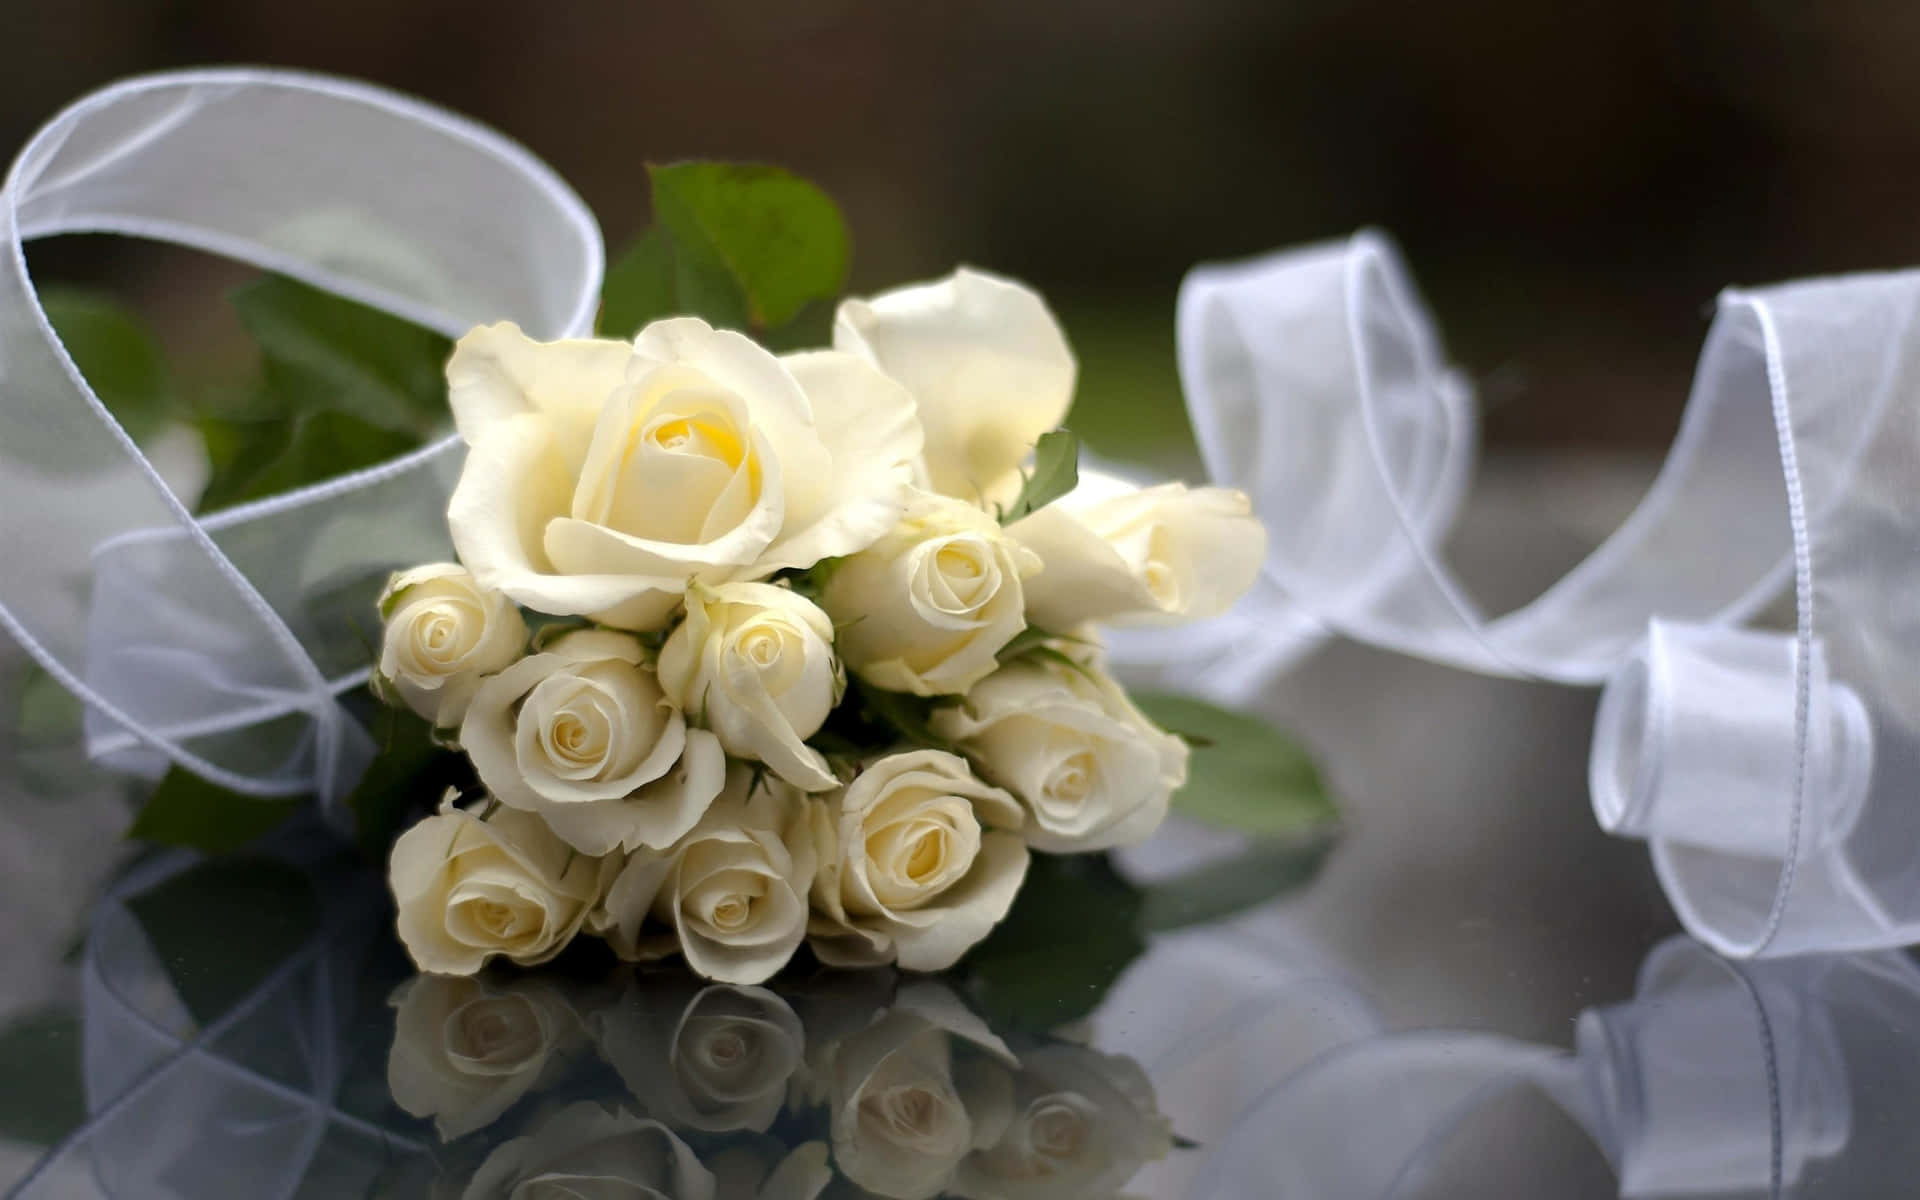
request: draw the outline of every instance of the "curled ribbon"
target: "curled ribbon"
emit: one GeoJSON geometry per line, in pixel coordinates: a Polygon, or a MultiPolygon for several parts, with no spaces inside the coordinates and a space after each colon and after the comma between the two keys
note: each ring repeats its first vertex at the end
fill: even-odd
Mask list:
{"type": "Polygon", "coordinates": [[[1637,509],[1595,552],[1530,604],[1500,617],[1481,613],[1440,552],[1472,465],[1472,404],[1391,245],[1368,233],[1241,264],[1195,269],[1181,289],[1179,364],[1200,450],[1216,482],[1245,489],[1270,530],[1261,585],[1221,623],[1127,636],[1116,654],[1234,703],[1251,698],[1326,631],[1483,673],[1608,686],[1596,732],[1592,778],[1596,815],[1610,831],[1651,840],[1660,878],[1690,930],[1717,949],[1735,955],[1890,946],[1920,939],[1920,806],[1911,795],[1920,776],[1919,627],[1910,598],[1920,592],[1920,505],[1913,500],[1920,441],[1914,394],[1920,383],[1920,272],[1865,274],[1722,293],[1679,432],[1659,476],[1637,509]],[[1789,582],[1798,608],[1791,632],[1741,628],[1789,582]]]}
{"type": "Polygon", "coordinates": [[[279,272],[454,336],[486,320],[512,319],[543,339],[591,331],[604,259],[600,234],[588,208],[549,168],[497,134],[445,112],[378,89],[320,76],[257,70],[201,70],[130,79],[82,99],[39,130],[14,162],[0,196],[0,237],[10,249],[0,280],[0,552],[0,621],[45,668],[86,703],[91,748],[119,761],[175,761],[232,789],[259,795],[317,792],[330,804],[352,786],[372,747],[337,697],[366,678],[365,616],[328,597],[351,578],[447,554],[443,504],[460,455],[453,437],[395,462],[196,521],[100,402],[49,326],[25,263],[24,242],[63,233],[115,233],[179,243],[279,272]]]}

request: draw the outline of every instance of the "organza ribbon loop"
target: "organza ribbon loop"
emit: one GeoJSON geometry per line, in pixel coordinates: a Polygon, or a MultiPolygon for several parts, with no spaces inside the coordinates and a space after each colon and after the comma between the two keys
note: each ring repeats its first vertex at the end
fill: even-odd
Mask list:
{"type": "Polygon", "coordinates": [[[1896,664],[1920,658],[1920,628],[1905,614],[1920,586],[1920,505],[1913,501],[1920,432],[1911,410],[1920,381],[1920,272],[1863,274],[1723,292],[1708,332],[1677,439],[1638,509],[1579,565],[1523,608],[1486,617],[1440,553],[1471,464],[1472,406],[1390,243],[1374,233],[1242,264],[1195,269],[1181,289],[1180,363],[1197,440],[1215,481],[1247,490],[1271,534],[1261,584],[1225,621],[1118,641],[1121,661],[1233,703],[1254,698],[1323,630],[1479,672],[1595,685],[1618,673],[1595,745],[1594,803],[1610,830],[1651,839],[1660,876],[1691,931],[1720,951],[1738,955],[1888,946],[1920,939],[1920,856],[1891,847],[1919,845],[1920,689],[1896,664]],[[1754,635],[1738,628],[1791,582],[1798,615],[1792,633],[1754,635]]]}
{"type": "Polygon", "coordinates": [[[202,70],[130,80],[85,98],[50,121],[19,154],[0,193],[0,235],[12,249],[0,278],[0,499],[11,516],[0,527],[0,621],[51,673],[86,702],[93,748],[120,761],[176,761],[234,789],[256,794],[317,793],[334,800],[350,786],[371,749],[335,697],[366,677],[368,580],[394,566],[445,555],[444,502],[459,446],[452,438],[384,466],[196,522],[98,400],[48,325],[26,266],[23,241],[63,233],[121,233],[188,245],[280,272],[454,336],[481,322],[512,318],[537,337],[577,335],[592,329],[603,262],[600,235],[588,209],[558,177],[523,150],[480,126],[389,92],[326,77],[251,70],[202,70]]]}

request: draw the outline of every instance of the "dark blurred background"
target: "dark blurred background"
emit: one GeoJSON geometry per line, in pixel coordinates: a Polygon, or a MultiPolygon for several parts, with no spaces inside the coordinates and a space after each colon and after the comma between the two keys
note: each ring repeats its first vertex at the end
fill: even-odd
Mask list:
{"type": "MultiPolygon", "coordinates": [[[[0,139],[13,148],[60,106],[119,75],[219,61],[277,64],[355,75],[426,97],[500,127],[556,166],[596,208],[614,250],[647,220],[644,162],[699,155],[775,161],[814,177],[845,204],[857,239],[854,288],[872,289],[968,261],[1025,277],[1053,296],[1086,362],[1082,425],[1119,426],[1138,444],[1178,431],[1169,324],[1175,286],[1188,265],[1380,225],[1401,239],[1458,355],[1481,380],[1490,445],[1653,448],[1672,433],[1712,296],[1720,286],[1920,259],[1920,73],[1911,70],[1920,6],[1885,0],[1624,0],[1592,5],[1476,0],[1437,5],[1374,0],[1131,0],[1049,4],[1023,0],[718,0],[714,3],[529,3],[524,0],[336,0],[322,5],[226,0],[8,0],[0,24],[0,139]]],[[[125,275],[145,260],[96,249],[57,263],[63,273],[125,275]]],[[[189,303],[165,318],[174,337],[194,338],[198,310],[189,303]]]]}

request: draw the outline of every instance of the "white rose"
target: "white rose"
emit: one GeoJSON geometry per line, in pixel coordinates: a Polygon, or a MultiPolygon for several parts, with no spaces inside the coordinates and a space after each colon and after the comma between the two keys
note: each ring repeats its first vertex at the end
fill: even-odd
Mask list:
{"type": "Polygon", "coordinates": [[[510,323],[477,328],[460,340],[448,365],[449,401],[470,453],[449,504],[449,526],[460,557],[481,581],[541,613],[594,615],[607,624],[646,630],[662,625],[690,580],[760,576],[858,550],[895,523],[922,444],[911,396],[855,355],[819,351],[779,359],[741,334],[713,329],[695,318],[652,323],[630,345],[611,341],[532,342],[510,323]]]}
{"type": "Polygon", "coordinates": [[[413,961],[422,971],[471,976],[496,954],[527,967],[553,958],[580,929],[614,863],[581,854],[560,840],[534,815],[500,807],[486,820],[454,806],[450,797],[440,812],[408,828],[394,844],[389,863],[390,884],[398,907],[398,932],[413,961]]]}
{"type": "Polygon", "coordinates": [[[712,732],[687,728],[683,714],[668,700],[640,643],[633,637],[600,629],[571,632],[482,683],[470,706],[459,738],[483,784],[505,805],[539,814],[559,837],[586,854],[601,855],[623,848],[668,846],[696,823],[723,784],[725,756],[712,732]]]}
{"type": "Polygon", "coordinates": [[[631,985],[620,1002],[594,1015],[593,1025],[598,1048],[645,1110],[676,1128],[714,1132],[768,1129],[784,1107],[790,1080],[803,1060],[804,1038],[799,1018],[781,997],[760,987],[714,984],[693,993],[658,978],[631,985]]]}
{"type": "Polygon", "coordinates": [[[501,1143],[480,1164],[462,1195],[462,1200],[568,1200],[591,1197],[595,1200],[715,1200],[716,1181],[685,1142],[657,1121],[583,1100],[555,1111],[530,1134],[501,1143]]]}
{"type": "Polygon", "coordinates": [[[805,824],[803,798],[787,785],[736,761],[728,766],[725,789],[699,824],[666,850],[636,849],[606,892],[592,924],[624,958],[646,960],[681,951],[694,972],[711,979],[738,984],[760,984],[784,966],[807,933],[807,890],[816,862],[805,824]]]}
{"type": "Polygon", "coordinates": [[[961,1164],[951,1192],[968,1200],[1051,1200],[1059,1196],[1113,1196],[1147,1163],[1167,1156],[1173,1145],[1171,1124],[1158,1112],[1150,1082],[1136,1062],[1073,1045],[1050,1044],[1024,1054],[1014,1086],[1017,1112],[1002,1136],[988,1149],[971,1155],[961,1164]]]}
{"type": "Polygon", "coordinates": [[[823,1141],[804,1142],[790,1150],[776,1139],[766,1137],[731,1141],[711,1156],[708,1164],[717,1178],[716,1200],[816,1200],[835,1177],[829,1162],[829,1146],[823,1141]]]}
{"type": "Polygon", "coordinates": [[[422,974],[404,983],[390,1001],[397,1010],[395,1038],[388,1060],[388,1087],[397,1105],[416,1117],[432,1117],[441,1139],[451,1140],[490,1124],[528,1092],[551,1082],[582,1037],[580,1020],[558,990],[543,981],[523,976],[500,986],[473,978],[422,974]]]}
{"type": "Polygon", "coordinates": [[[394,575],[378,604],[385,623],[378,675],[410,708],[439,728],[457,728],[482,677],[504,668],[521,655],[528,631],[519,610],[507,596],[480,588],[466,569],[456,564],[438,562],[394,575]]]}
{"type": "Polygon", "coordinates": [[[899,1004],[833,1047],[826,1099],[835,1160],[848,1179],[871,1192],[901,1200],[919,1200],[942,1193],[969,1152],[992,1145],[1001,1137],[1011,1114],[1007,1071],[1015,1062],[1005,1045],[950,996],[925,1004],[905,990],[899,1004]],[[956,1042],[964,1051],[956,1061],[956,1042]]]}
{"type": "Polygon", "coordinates": [[[1064,631],[1087,621],[1163,622],[1216,616],[1226,612],[1255,581],[1266,549],[1266,535],[1243,492],[1168,483],[1142,489],[1099,472],[1083,471],[1076,489],[1008,527],[1009,534],[1038,554],[1048,567],[1027,589],[1027,614],[1032,625],[1064,631]]]}
{"type": "Polygon", "coordinates": [[[1059,325],[1038,295],[1017,282],[963,267],[943,280],[893,290],[866,300],[847,300],[838,309],[834,334],[835,348],[865,356],[912,392],[925,433],[925,473],[934,491],[985,507],[1009,502],[1021,489],[1020,466],[1041,435],[1059,426],[1072,402],[1076,364],[1059,325]]]}
{"type": "Polygon", "coordinates": [[[1057,853],[1084,852],[1138,843],[1152,834],[1165,818],[1173,793],[1186,781],[1188,749],[1184,741],[1153,726],[1097,663],[1078,665],[1056,659],[1025,655],[1000,668],[955,705],[934,711],[929,722],[936,733],[956,743],[978,766],[985,777],[1012,792],[1026,809],[1025,838],[1035,849],[1057,853]]]}
{"type": "Polygon", "coordinates": [[[659,656],[659,679],[669,698],[684,712],[694,714],[715,733],[726,753],[760,762],[788,782],[811,792],[832,787],[836,781],[823,755],[803,743],[819,729],[844,692],[844,675],[833,653],[834,628],[829,617],[811,601],[788,588],[753,582],[734,582],[708,588],[696,585],[686,599],[686,617],[667,639],[659,656]]]}
{"type": "Polygon", "coordinates": [[[820,600],[835,622],[841,655],[851,669],[878,688],[924,696],[962,693],[994,669],[998,652],[1026,626],[1023,581],[1041,570],[1041,559],[1004,534],[994,519],[971,505],[922,493],[911,504],[901,524],[865,550],[834,566],[820,600]]]}
{"type": "Polygon", "coordinates": [[[861,966],[893,961],[910,970],[933,971],[949,968],[1005,916],[1025,876],[1030,857],[1018,833],[1023,814],[1011,795],[976,778],[962,758],[935,749],[895,752],[868,765],[842,790],[807,806],[819,868],[813,882],[810,939],[816,953],[830,965],[861,966]]]}

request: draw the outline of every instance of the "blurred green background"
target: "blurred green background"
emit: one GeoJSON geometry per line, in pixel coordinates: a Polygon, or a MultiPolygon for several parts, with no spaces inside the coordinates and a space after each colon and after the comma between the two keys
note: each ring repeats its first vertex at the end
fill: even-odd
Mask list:
{"type": "MultiPolygon", "coordinates": [[[[696,155],[777,161],[819,181],[845,205],[856,236],[855,291],[938,274],[962,260],[1027,278],[1054,299],[1085,362],[1077,424],[1097,449],[1161,458],[1184,435],[1171,358],[1175,287],[1187,266],[1379,225],[1401,239],[1459,357],[1481,382],[1491,445],[1651,449],[1671,436],[1713,293],[1723,284],[1912,261],[1920,238],[1920,74],[1911,70],[1920,6],[1862,0],[1623,0],[1595,5],[1473,0],[1437,5],[1371,0],[1133,0],[1048,4],[1025,0],[718,0],[712,3],[528,3],[524,0],[348,0],[302,5],[254,0],[6,0],[0,19],[0,139],[17,148],[35,125],[82,92],[129,73],[218,61],[278,64],[361,76],[464,111],[513,135],[557,167],[598,211],[614,250],[647,221],[644,162],[696,155]]],[[[241,342],[209,264],[99,241],[35,252],[43,274],[118,287],[141,300],[172,346],[216,358],[241,342]]]]}

